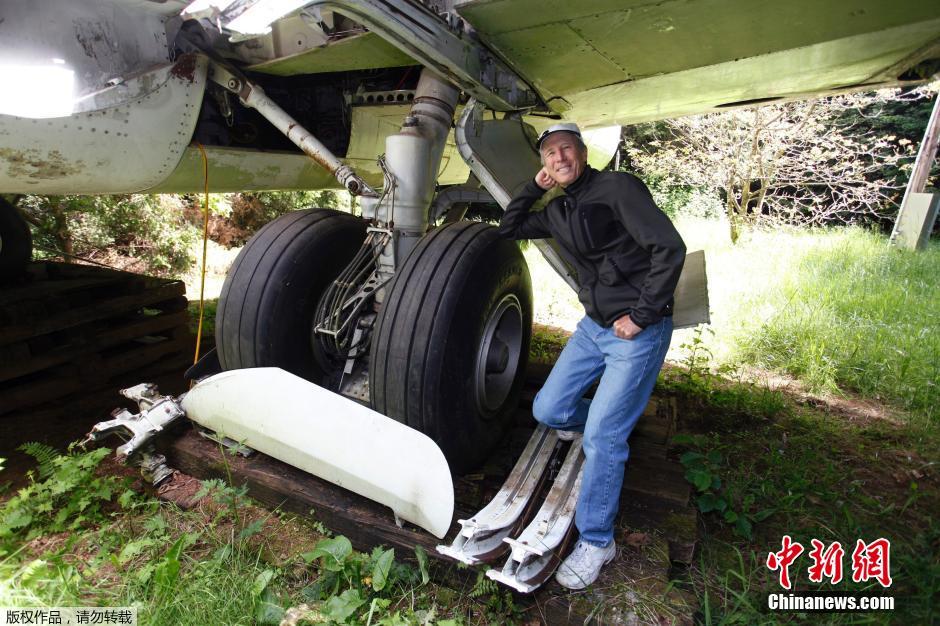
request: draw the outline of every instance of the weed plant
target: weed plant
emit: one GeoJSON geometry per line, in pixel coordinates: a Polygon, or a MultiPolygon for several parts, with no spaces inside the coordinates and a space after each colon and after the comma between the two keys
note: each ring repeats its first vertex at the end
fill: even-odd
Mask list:
{"type": "Polygon", "coordinates": [[[380,547],[367,554],[355,551],[346,537],[321,537],[326,528],[310,529],[297,520],[258,508],[246,497],[246,489],[221,480],[205,480],[196,496],[200,504],[188,512],[127,489],[126,481],[95,470],[110,451],[105,448],[62,454],[33,443],[24,449],[41,461],[31,483],[0,505],[0,607],[135,606],[140,624],[173,626],[215,624],[278,624],[288,617],[295,623],[321,623],[372,626],[454,626],[465,623],[517,623],[520,612],[509,592],[476,586],[461,592],[431,583],[428,556],[419,548],[413,556],[415,565],[396,559],[395,550],[380,547]]]}

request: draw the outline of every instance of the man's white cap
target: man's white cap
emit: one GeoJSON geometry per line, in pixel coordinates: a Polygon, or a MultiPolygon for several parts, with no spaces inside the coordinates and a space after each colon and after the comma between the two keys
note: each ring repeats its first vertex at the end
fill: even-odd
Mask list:
{"type": "Polygon", "coordinates": [[[537,141],[537,149],[540,149],[543,142],[550,135],[557,132],[568,132],[574,134],[580,139],[582,138],[581,132],[576,123],[559,123],[551,126],[541,133],[537,141]]]}

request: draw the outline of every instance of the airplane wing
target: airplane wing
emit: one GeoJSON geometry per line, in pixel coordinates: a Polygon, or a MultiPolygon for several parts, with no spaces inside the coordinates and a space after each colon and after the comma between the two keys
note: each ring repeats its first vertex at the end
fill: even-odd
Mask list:
{"type": "Polygon", "coordinates": [[[804,97],[838,90],[871,88],[908,79],[921,79],[940,69],[940,3],[925,1],[841,0],[825,2],[814,0],[697,0],[578,2],[531,0],[476,0],[459,4],[457,8],[491,47],[503,55],[549,99],[560,98],[570,107],[563,115],[588,126],[609,123],[630,124],[779,99],[804,97]]]}
{"type": "MultiPolygon", "coordinates": [[[[600,0],[573,2],[566,0],[457,0],[452,9],[471,25],[480,39],[534,86],[552,110],[585,126],[624,125],[776,100],[802,98],[832,92],[866,89],[924,80],[940,70],[940,3],[915,0],[888,2],[881,0],[795,0],[772,2],[765,0],[600,0]]],[[[369,32],[253,65],[251,69],[283,76],[364,67],[385,67],[413,63],[407,54],[369,32]]]]}

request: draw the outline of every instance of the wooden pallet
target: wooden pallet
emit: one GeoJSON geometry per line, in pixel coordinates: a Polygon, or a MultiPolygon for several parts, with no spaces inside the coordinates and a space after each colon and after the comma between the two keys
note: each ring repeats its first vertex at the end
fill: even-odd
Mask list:
{"type": "Polygon", "coordinates": [[[192,361],[193,339],[189,330],[185,285],[180,281],[155,278],[93,266],[46,262],[31,263],[23,280],[0,291],[0,452],[8,452],[23,441],[34,440],[63,443],[80,435],[121,403],[117,389],[146,381],[159,382],[163,391],[177,394],[185,389],[182,374],[192,361]]]}
{"type": "MultiPolygon", "coordinates": [[[[690,564],[697,534],[695,510],[689,506],[690,489],[681,466],[669,452],[669,441],[676,428],[676,409],[673,400],[653,398],[631,439],[631,457],[625,478],[617,530],[620,555],[588,591],[572,594],[552,582],[532,596],[516,598],[527,607],[527,616],[548,624],[583,624],[589,616],[599,624],[631,619],[628,598],[655,597],[661,611],[672,602],[669,615],[680,615],[680,623],[690,623],[693,610],[691,597],[669,585],[671,567],[690,564]]],[[[412,554],[415,546],[422,546],[437,563],[435,578],[443,582],[474,582],[476,570],[459,568],[436,552],[435,546],[443,542],[409,524],[398,528],[389,509],[376,503],[260,453],[248,459],[220,452],[218,445],[191,431],[166,444],[165,452],[172,466],[199,479],[231,477],[238,484],[247,486],[252,497],[270,507],[314,517],[335,532],[347,536],[358,550],[369,550],[378,544],[398,548],[400,554],[412,554]]],[[[455,518],[446,540],[452,539],[457,531],[456,519],[470,517],[493,497],[531,434],[534,424],[530,406],[522,406],[517,414],[516,425],[477,474],[455,477],[455,518]]],[[[548,369],[537,365],[529,369],[529,391],[540,386],[548,369]]]]}

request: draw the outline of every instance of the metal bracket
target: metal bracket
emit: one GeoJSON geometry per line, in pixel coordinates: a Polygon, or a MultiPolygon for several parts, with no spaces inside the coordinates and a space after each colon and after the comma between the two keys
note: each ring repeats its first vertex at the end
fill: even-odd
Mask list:
{"type": "MultiPolygon", "coordinates": [[[[517,190],[527,178],[540,167],[536,154],[525,138],[521,120],[512,122],[506,120],[484,121],[483,117],[484,107],[482,102],[469,100],[456,125],[454,133],[459,153],[482,185],[500,206],[505,210],[517,190]],[[513,168],[499,167],[503,163],[488,163],[490,159],[506,161],[510,159],[516,164],[513,168]],[[494,153],[493,146],[500,146],[504,151],[500,154],[494,153]],[[484,136],[485,127],[492,130],[493,135],[484,136]],[[506,150],[511,147],[511,154],[506,150]],[[484,152],[489,156],[484,159],[484,152]]],[[[553,246],[559,245],[553,241],[539,239],[532,242],[551,266],[576,294],[580,291],[576,277],[553,246]]]]}
{"type": "Polygon", "coordinates": [[[230,438],[209,430],[202,428],[197,428],[198,434],[204,438],[214,442],[247,459],[257,451],[244,445],[230,438]]]}
{"type": "Polygon", "coordinates": [[[573,441],[561,469],[535,518],[518,537],[503,539],[511,548],[510,556],[501,570],[491,569],[486,572],[487,577],[523,593],[531,593],[549,578],[561,561],[561,556],[575,533],[574,522],[575,510],[581,486],[584,456],[582,448],[582,438],[579,434],[573,441]]]}
{"type": "Polygon", "coordinates": [[[480,512],[466,520],[458,520],[461,530],[450,545],[440,545],[436,548],[438,552],[469,565],[494,561],[509,551],[510,546],[505,543],[509,537],[520,531],[526,522],[548,473],[549,463],[558,442],[557,431],[539,425],[498,493],[480,512]]]}
{"type": "Polygon", "coordinates": [[[480,184],[472,172],[467,182],[461,185],[450,186],[436,195],[430,210],[430,222],[435,223],[446,215],[446,222],[461,220],[465,213],[465,209],[456,212],[460,216],[454,216],[451,212],[454,206],[462,204],[476,203],[491,203],[495,201],[491,194],[480,184]]]}
{"type": "Polygon", "coordinates": [[[178,401],[173,396],[160,396],[156,384],[144,383],[120,391],[121,395],[137,402],[141,410],[134,415],[126,409],[116,409],[112,414],[113,419],[95,424],[82,443],[97,441],[115,432],[125,432],[131,435],[130,440],[116,449],[116,456],[124,459],[143,449],[152,439],[170,425],[185,415],[178,401]]]}
{"type": "Polygon", "coordinates": [[[126,409],[117,409],[111,413],[113,419],[95,424],[84,440],[81,445],[100,440],[113,433],[130,433],[131,439],[116,449],[116,456],[120,462],[127,462],[133,455],[143,474],[155,487],[172,475],[173,470],[166,465],[166,457],[155,452],[153,440],[159,433],[185,415],[177,399],[171,396],[161,396],[155,384],[143,383],[120,391],[121,395],[138,403],[141,412],[133,414],[126,409]]]}

